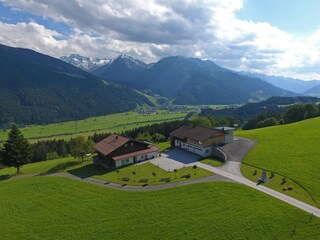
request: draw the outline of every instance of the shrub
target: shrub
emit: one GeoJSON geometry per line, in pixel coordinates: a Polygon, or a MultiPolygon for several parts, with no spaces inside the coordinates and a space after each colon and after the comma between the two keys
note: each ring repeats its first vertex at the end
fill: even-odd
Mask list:
{"type": "Polygon", "coordinates": [[[275,173],[271,172],[270,177],[270,179],[274,178],[274,174],[275,173]]]}
{"type": "Polygon", "coordinates": [[[257,170],[255,169],[253,173],[253,176],[256,176],[257,174],[257,170]]]}
{"type": "Polygon", "coordinates": [[[287,182],[285,176],[282,180],[282,181],[281,185],[285,184],[287,182]]]}
{"type": "Polygon", "coordinates": [[[287,189],[291,191],[292,189],[293,191],[293,187],[291,186],[290,185],[287,189]]]}
{"type": "Polygon", "coordinates": [[[287,191],[287,188],[285,187],[281,190],[286,191],[287,191]]]}

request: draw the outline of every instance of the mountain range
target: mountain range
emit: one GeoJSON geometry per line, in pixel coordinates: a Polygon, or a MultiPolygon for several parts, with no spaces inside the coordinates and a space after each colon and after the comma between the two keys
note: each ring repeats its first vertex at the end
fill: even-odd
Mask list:
{"type": "Polygon", "coordinates": [[[309,95],[309,90],[314,87],[318,85],[320,85],[320,80],[316,80],[306,81],[300,79],[296,79],[287,77],[276,76],[272,76],[259,73],[241,72],[240,74],[253,77],[258,78],[271,84],[277,87],[281,88],[297,93],[302,94],[309,95]]]}
{"type": "Polygon", "coordinates": [[[141,74],[151,66],[152,66],[152,64],[150,65],[126,55],[123,54],[118,57],[109,61],[110,62],[90,72],[98,76],[107,79],[115,81],[123,82],[127,82],[131,83],[133,81],[141,74]]]}
{"type": "MultiPolygon", "coordinates": [[[[165,92],[157,86],[152,86],[156,84],[154,81],[148,79],[155,79],[151,72],[155,70],[147,71],[152,68],[157,63],[148,64],[123,54],[116,58],[111,60],[85,57],[75,54],[73,54],[68,57],[61,57],[61,59],[80,68],[88,71],[97,76],[114,81],[124,82],[134,87],[142,88],[146,87],[151,89],[168,97],[176,97],[166,93],[168,92],[166,87],[165,92]],[[154,82],[152,84],[150,87],[150,82],[154,82]]],[[[314,96],[320,96],[317,85],[320,85],[320,80],[304,81],[300,79],[288,78],[290,77],[272,76],[260,73],[242,72],[238,72],[240,75],[263,80],[263,81],[271,84],[276,87],[299,94],[314,96]],[[312,91],[311,89],[315,87],[312,91]]],[[[192,96],[184,91],[179,93],[177,99],[173,102],[179,103],[185,94],[192,96]]],[[[211,72],[215,68],[214,63],[208,64],[211,61],[207,61],[208,68],[212,67],[211,72]]],[[[189,100],[188,102],[194,102],[198,103],[197,99],[193,100],[189,100]]],[[[169,75],[172,76],[176,73],[170,72],[169,75]]],[[[259,99],[263,99],[265,98],[262,94],[259,99]]],[[[192,64],[196,63],[195,58],[192,64]]],[[[182,99],[182,103],[187,102],[182,99]]],[[[166,71],[162,71],[164,75],[166,71]]],[[[160,75],[156,76],[161,78],[160,75]]],[[[166,79],[170,79],[167,76],[166,79]]],[[[269,96],[274,95],[273,93],[269,96]]],[[[159,61],[166,60],[163,59],[159,61]]]]}
{"type": "Polygon", "coordinates": [[[0,45],[0,124],[4,124],[12,122],[28,124],[41,123],[56,122],[86,118],[87,117],[126,111],[133,109],[138,105],[146,104],[153,105],[147,98],[140,94],[135,90],[121,84],[105,80],[95,76],[74,66],[57,59],[28,49],[16,48],[0,45]]]}
{"type": "Polygon", "coordinates": [[[109,63],[110,61],[105,58],[101,59],[102,58],[97,58],[85,57],[78,54],[72,54],[68,56],[64,56],[60,57],[60,60],[64,61],[81,69],[87,71],[93,71],[100,67],[105,65],[109,63]]]}
{"type": "Polygon", "coordinates": [[[123,82],[139,90],[151,90],[155,93],[171,99],[173,104],[224,104],[245,103],[249,101],[259,101],[267,98],[271,96],[295,96],[296,94],[276,87],[257,78],[248,77],[218,66],[211,61],[204,61],[196,58],[174,57],[170,57],[164,58],[155,63],[148,64],[125,55],[122,55],[117,58],[112,60],[107,64],[91,72],[99,77],[119,82],[123,82]]]}
{"type": "Polygon", "coordinates": [[[154,105],[145,94],[151,92],[166,98],[174,104],[227,104],[244,103],[254,101],[260,101],[272,96],[296,96],[297,94],[274,86],[257,78],[242,75],[221,67],[210,61],[176,56],[164,58],[155,63],[147,64],[126,55],[121,55],[115,59],[109,61],[105,59],[88,58],[77,55],[71,55],[63,61],[28,49],[16,48],[0,45],[0,99],[1,103],[0,110],[0,124],[13,122],[26,124],[55,122],[79,119],[99,115],[131,110],[139,105],[154,105]]]}

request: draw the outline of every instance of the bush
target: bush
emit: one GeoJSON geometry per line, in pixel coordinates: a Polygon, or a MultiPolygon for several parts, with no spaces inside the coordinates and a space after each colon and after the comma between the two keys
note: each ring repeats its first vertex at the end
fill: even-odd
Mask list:
{"type": "Polygon", "coordinates": [[[291,186],[290,185],[287,189],[291,191],[292,189],[293,191],[293,187],[291,186]]]}
{"type": "Polygon", "coordinates": [[[57,152],[49,152],[51,153],[47,153],[46,156],[46,160],[51,160],[59,158],[59,154],[58,156],[57,152]]]}
{"type": "Polygon", "coordinates": [[[285,176],[282,180],[281,186],[282,185],[283,185],[287,182],[285,176]]]}
{"type": "Polygon", "coordinates": [[[257,174],[258,173],[256,169],[255,169],[253,173],[253,176],[256,176],[257,174]]]}
{"type": "Polygon", "coordinates": [[[285,187],[281,190],[286,191],[287,191],[287,188],[285,187]]]}
{"type": "Polygon", "coordinates": [[[275,176],[273,172],[271,172],[270,177],[270,179],[274,178],[274,176],[275,176]]]}

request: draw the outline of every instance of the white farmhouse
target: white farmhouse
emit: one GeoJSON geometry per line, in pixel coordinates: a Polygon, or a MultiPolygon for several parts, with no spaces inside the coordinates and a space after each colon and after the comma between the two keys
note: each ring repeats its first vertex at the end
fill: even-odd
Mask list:
{"type": "Polygon", "coordinates": [[[223,127],[211,128],[196,126],[198,127],[183,126],[170,134],[172,141],[173,145],[180,148],[199,155],[203,157],[207,157],[213,155],[213,150],[214,152],[215,147],[224,145],[233,142],[233,133],[235,129],[228,127],[223,127]]]}

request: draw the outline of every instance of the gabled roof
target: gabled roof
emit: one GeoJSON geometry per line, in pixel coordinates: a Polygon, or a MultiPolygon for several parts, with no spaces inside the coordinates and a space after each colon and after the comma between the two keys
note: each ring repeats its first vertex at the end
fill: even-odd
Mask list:
{"type": "Polygon", "coordinates": [[[202,142],[214,136],[223,136],[224,134],[224,132],[220,130],[216,129],[209,128],[205,127],[197,126],[193,128],[189,126],[183,126],[171,133],[170,136],[175,137],[182,139],[186,139],[186,138],[202,142]]]}
{"type": "Polygon", "coordinates": [[[111,135],[99,142],[93,146],[94,149],[99,152],[105,156],[109,154],[125,144],[131,139],[124,137],[114,134],[113,134],[111,135]]]}

